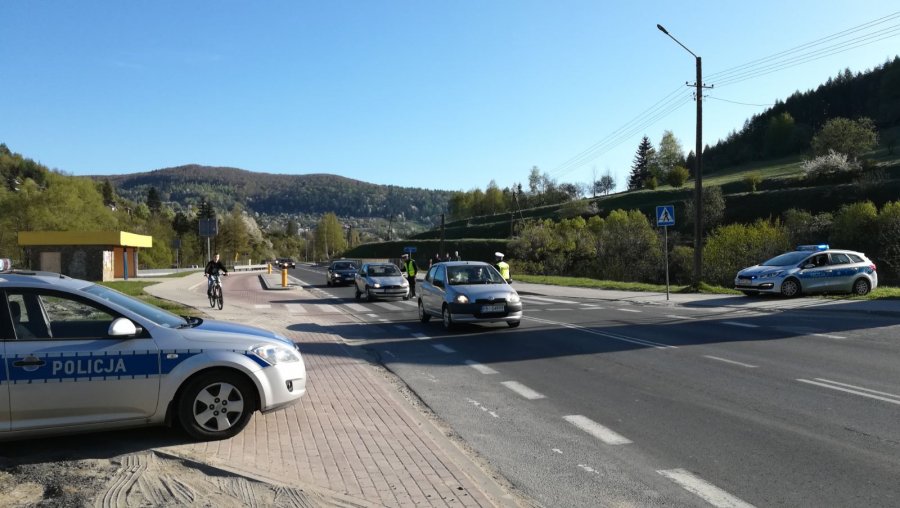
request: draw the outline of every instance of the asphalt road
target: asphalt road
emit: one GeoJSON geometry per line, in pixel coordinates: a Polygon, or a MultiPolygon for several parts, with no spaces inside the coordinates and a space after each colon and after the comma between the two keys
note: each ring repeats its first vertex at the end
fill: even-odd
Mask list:
{"type": "Polygon", "coordinates": [[[762,313],[713,308],[642,306],[617,302],[524,295],[526,320],[515,331],[503,325],[465,326],[446,332],[438,322],[419,323],[413,302],[354,302],[352,288],[324,288],[324,272],[299,268],[291,275],[320,288],[323,304],[338,306],[366,326],[350,325],[338,331],[349,344],[370,349],[479,454],[538,503],[549,506],[647,505],[672,506],[900,506],[900,343],[896,318],[853,313],[800,310],[762,313]]]}

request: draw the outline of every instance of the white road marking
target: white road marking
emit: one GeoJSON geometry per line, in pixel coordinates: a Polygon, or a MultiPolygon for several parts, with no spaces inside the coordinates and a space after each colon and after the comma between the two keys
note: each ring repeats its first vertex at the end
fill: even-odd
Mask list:
{"type": "Polygon", "coordinates": [[[417,302],[412,300],[401,300],[398,302],[397,303],[405,305],[417,306],[417,302]]]}
{"type": "Polygon", "coordinates": [[[711,484],[691,473],[683,469],[673,469],[671,470],[657,470],[658,473],[668,478],[690,492],[700,497],[714,506],[724,508],[753,508],[753,505],[749,504],[725,491],[711,484]]]}
{"type": "Polygon", "coordinates": [[[270,309],[272,306],[269,304],[255,304],[254,307],[256,309],[270,309]]]}
{"type": "Polygon", "coordinates": [[[826,338],[842,340],[847,338],[847,337],[829,334],[819,333],[813,333],[812,335],[826,338]]]}
{"type": "Polygon", "coordinates": [[[603,426],[584,416],[580,415],[569,415],[562,418],[594,437],[609,445],[620,445],[633,443],[633,442],[608,428],[603,426]]]}
{"type": "Polygon", "coordinates": [[[683,316],[675,315],[665,315],[665,317],[672,318],[672,319],[689,320],[696,320],[696,318],[692,317],[683,316]]]}
{"type": "Polygon", "coordinates": [[[591,334],[622,341],[660,349],[675,349],[678,347],[654,342],[647,340],[624,336],[607,332],[602,332],[590,329],[582,326],[569,323],[559,322],[526,315],[525,319],[542,323],[555,325],[578,330],[591,334]]]}
{"type": "Polygon", "coordinates": [[[381,307],[387,310],[395,311],[397,310],[401,310],[401,308],[394,304],[383,302],[375,302],[374,305],[381,307]]]}
{"type": "Polygon", "coordinates": [[[469,366],[473,368],[479,372],[486,375],[495,374],[499,372],[489,367],[474,361],[470,360],[465,360],[464,363],[469,366]]]}
{"type": "Polygon", "coordinates": [[[300,304],[293,303],[295,304],[284,304],[284,308],[285,307],[289,313],[296,314],[306,314],[306,309],[300,304]]]}
{"type": "Polygon", "coordinates": [[[900,395],[877,391],[835,381],[815,377],[815,381],[800,379],[796,381],[819,386],[835,390],[858,395],[895,404],[900,405],[900,395]]]}
{"type": "Polygon", "coordinates": [[[431,346],[438,350],[445,353],[456,353],[456,350],[453,349],[445,345],[441,344],[434,344],[431,346]]]}
{"type": "Polygon", "coordinates": [[[430,338],[430,337],[422,333],[413,333],[412,336],[417,339],[422,340],[426,340],[430,338]]]}
{"type": "Polygon", "coordinates": [[[381,322],[390,322],[390,320],[385,318],[379,318],[378,321],[381,322]]]}
{"type": "Polygon", "coordinates": [[[360,312],[364,313],[370,310],[366,307],[362,305],[354,303],[348,303],[344,305],[353,311],[360,312]]]}
{"type": "Polygon", "coordinates": [[[207,283],[206,281],[202,281],[188,288],[188,291],[192,291],[198,287],[202,285],[208,284],[207,283]]]}
{"type": "Polygon", "coordinates": [[[340,311],[336,306],[328,304],[316,304],[313,308],[321,313],[339,313],[340,311]]]}
{"type": "Polygon", "coordinates": [[[371,318],[375,319],[379,317],[377,314],[366,314],[366,316],[371,318]]]}
{"type": "Polygon", "coordinates": [[[401,330],[410,330],[410,327],[409,327],[405,325],[396,325],[397,328],[401,330]]]}
{"type": "Polygon", "coordinates": [[[564,311],[571,310],[568,308],[549,308],[543,310],[550,311],[564,311]]]}
{"type": "Polygon", "coordinates": [[[582,309],[586,310],[590,309],[594,309],[601,310],[605,308],[605,307],[591,305],[587,305],[583,304],[581,308],[582,309]]]}
{"type": "Polygon", "coordinates": [[[639,310],[623,308],[618,308],[615,310],[626,312],[636,313],[640,313],[643,311],[639,310]]]}
{"type": "Polygon", "coordinates": [[[758,328],[759,326],[760,325],[756,325],[744,323],[729,321],[723,321],[722,324],[726,324],[726,325],[742,327],[749,328],[758,328]]]}
{"type": "Polygon", "coordinates": [[[571,304],[575,302],[565,300],[555,299],[551,298],[543,297],[529,295],[529,296],[523,298],[529,301],[533,301],[553,303],[558,303],[571,304]]]}
{"type": "Polygon", "coordinates": [[[707,358],[727,363],[745,367],[748,368],[756,368],[759,366],[752,365],[723,358],[709,355],[702,355],[707,358]]]}
{"type": "Polygon", "coordinates": [[[524,385],[515,381],[508,381],[500,383],[516,393],[529,400],[534,400],[546,398],[544,395],[531,389],[524,385]]]}

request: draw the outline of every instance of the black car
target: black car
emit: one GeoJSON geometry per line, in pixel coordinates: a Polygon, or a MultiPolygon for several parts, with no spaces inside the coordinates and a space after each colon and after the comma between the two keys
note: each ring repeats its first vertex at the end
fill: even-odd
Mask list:
{"type": "Polygon", "coordinates": [[[327,286],[338,285],[353,284],[354,283],[357,267],[354,262],[345,260],[340,260],[331,262],[326,274],[326,282],[327,286]]]}
{"type": "Polygon", "coordinates": [[[297,268],[294,260],[290,258],[278,258],[275,262],[275,266],[282,268],[297,268]]]}

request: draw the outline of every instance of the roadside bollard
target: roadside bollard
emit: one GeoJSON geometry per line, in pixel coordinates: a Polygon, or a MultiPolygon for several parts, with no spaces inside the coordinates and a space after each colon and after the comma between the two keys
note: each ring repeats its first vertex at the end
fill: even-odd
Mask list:
{"type": "Polygon", "coordinates": [[[282,270],[282,287],[287,287],[287,272],[288,272],[286,268],[285,268],[283,269],[282,270]]]}
{"type": "Polygon", "coordinates": [[[272,267],[271,263],[267,263],[267,274],[271,274],[272,272],[272,267]]]}

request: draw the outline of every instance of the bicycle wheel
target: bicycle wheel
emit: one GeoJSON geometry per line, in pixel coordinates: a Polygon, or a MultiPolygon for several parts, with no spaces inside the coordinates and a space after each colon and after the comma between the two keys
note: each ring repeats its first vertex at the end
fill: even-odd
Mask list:
{"type": "Polygon", "coordinates": [[[217,285],[215,292],[216,290],[217,305],[219,310],[222,310],[224,304],[222,287],[217,285]]]}
{"type": "Polygon", "coordinates": [[[215,308],[216,306],[217,300],[215,290],[216,292],[216,286],[214,285],[208,293],[209,302],[211,308],[215,308]]]}

